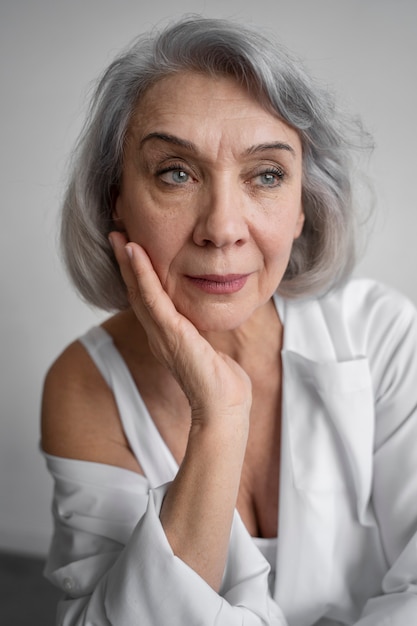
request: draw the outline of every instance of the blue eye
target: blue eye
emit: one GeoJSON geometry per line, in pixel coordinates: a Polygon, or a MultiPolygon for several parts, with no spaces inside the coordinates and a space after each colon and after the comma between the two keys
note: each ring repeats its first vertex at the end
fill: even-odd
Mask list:
{"type": "Polygon", "coordinates": [[[185,171],[177,167],[173,167],[164,170],[158,173],[161,180],[169,184],[173,184],[178,185],[186,183],[190,181],[190,175],[185,171]]]}
{"type": "Polygon", "coordinates": [[[266,185],[271,185],[276,183],[276,176],[270,173],[267,173],[260,175],[261,182],[266,185]]]}
{"type": "Polygon", "coordinates": [[[260,186],[270,187],[274,187],[280,185],[284,176],[283,172],[277,169],[272,169],[267,171],[260,173],[255,176],[255,179],[260,186]]]}
{"type": "Polygon", "coordinates": [[[172,179],[175,183],[183,183],[188,181],[189,177],[187,173],[182,170],[173,170],[175,171],[171,171],[172,179]]]}

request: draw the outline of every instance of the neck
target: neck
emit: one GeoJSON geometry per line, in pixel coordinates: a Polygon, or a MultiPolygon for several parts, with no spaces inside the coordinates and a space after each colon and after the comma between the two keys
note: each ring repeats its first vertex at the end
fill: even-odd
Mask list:
{"type": "MultiPolygon", "coordinates": [[[[275,363],[282,346],[283,328],[272,298],[266,303],[258,308],[248,320],[238,328],[222,332],[208,331],[200,331],[202,336],[211,344],[216,351],[226,354],[232,358],[244,368],[247,372],[252,371],[260,364],[275,363]]],[[[149,358],[151,355],[144,330],[131,309],[116,315],[105,323],[106,329],[123,343],[120,337],[125,337],[125,347],[128,352],[134,346],[135,358],[149,358]]]]}
{"type": "Polygon", "coordinates": [[[239,327],[235,329],[223,332],[219,332],[205,331],[201,333],[212,346],[216,350],[228,355],[245,368],[246,364],[253,364],[253,359],[260,356],[264,348],[266,353],[270,354],[272,358],[281,350],[282,342],[283,328],[274,304],[272,299],[265,304],[257,309],[251,317],[243,324],[239,327]]]}

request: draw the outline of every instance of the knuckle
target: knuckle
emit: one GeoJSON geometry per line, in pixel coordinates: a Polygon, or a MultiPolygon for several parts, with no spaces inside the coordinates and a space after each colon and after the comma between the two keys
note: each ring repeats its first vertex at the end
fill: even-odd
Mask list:
{"type": "Polygon", "coordinates": [[[141,296],[143,304],[145,307],[149,312],[151,315],[157,308],[157,298],[153,295],[148,293],[144,293],[142,290],[141,296]]]}
{"type": "Polygon", "coordinates": [[[134,305],[136,303],[138,294],[137,289],[131,286],[127,286],[127,294],[128,302],[132,305],[134,305]]]}

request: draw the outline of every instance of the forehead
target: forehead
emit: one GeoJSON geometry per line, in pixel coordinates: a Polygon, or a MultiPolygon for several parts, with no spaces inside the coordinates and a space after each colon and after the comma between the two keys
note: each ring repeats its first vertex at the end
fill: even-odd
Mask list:
{"type": "Polygon", "coordinates": [[[163,78],[147,90],[137,106],[131,121],[130,132],[140,140],[144,136],[155,131],[175,134],[191,141],[209,141],[214,142],[231,138],[242,143],[260,143],[273,140],[290,141],[296,150],[302,146],[297,132],[277,116],[268,111],[262,104],[233,78],[222,76],[210,76],[194,72],[183,72],[163,78]]]}

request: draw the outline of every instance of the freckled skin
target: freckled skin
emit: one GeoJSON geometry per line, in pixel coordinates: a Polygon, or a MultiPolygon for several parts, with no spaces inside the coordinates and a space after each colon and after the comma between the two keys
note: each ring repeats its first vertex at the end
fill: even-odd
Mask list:
{"type": "Polygon", "coordinates": [[[132,120],[125,151],[122,184],[116,203],[114,216],[126,231],[129,239],[142,245],[149,255],[162,284],[177,308],[201,330],[221,331],[239,327],[270,300],[286,269],[293,241],[300,234],[304,219],[301,200],[302,148],[297,132],[267,111],[230,78],[211,78],[193,72],[161,80],[145,94],[132,120]],[[204,275],[250,274],[243,288],[232,294],[203,293],[186,277],[204,275]]]}

